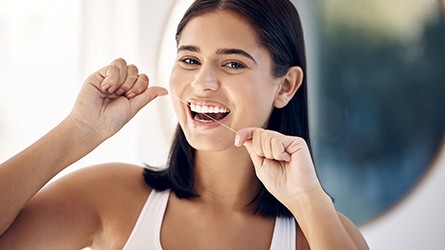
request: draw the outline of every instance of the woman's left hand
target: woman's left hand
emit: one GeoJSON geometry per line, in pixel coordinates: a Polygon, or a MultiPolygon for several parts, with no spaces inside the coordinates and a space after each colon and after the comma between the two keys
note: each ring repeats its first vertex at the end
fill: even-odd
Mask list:
{"type": "Polygon", "coordinates": [[[235,143],[238,147],[245,146],[252,160],[257,176],[271,194],[285,206],[289,209],[298,222],[299,226],[303,232],[311,249],[369,249],[365,240],[353,223],[344,216],[338,214],[330,198],[323,190],[317,177],[308,147],[304,139],[298,137],[286,136],[277,132],[258,128],[246,128],[238,131],[235,143]]]}
{"type": "Polygon", "coordinates": [[[239,147],[243,145],[245,146],[252,159],[257,176],[269,192],[285,205],[293,201],[300,196],[309,194],[313,192],[322,190],[320,183],[317,177],[309,150],[305,140],[299,137],[286,136],[277,132],[260,128],[246,128],[238,131],[238,134],[236,138],[235,145],[239,147]]]}

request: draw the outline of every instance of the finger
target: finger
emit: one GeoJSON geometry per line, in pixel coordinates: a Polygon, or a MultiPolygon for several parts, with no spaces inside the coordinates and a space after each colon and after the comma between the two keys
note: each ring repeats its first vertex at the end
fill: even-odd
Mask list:
{"type": "Polygon", "coordinates": [[[135,98],[130,99],[131,101],[132,109],[131,107],[132,112],[131,116],[133,117],[137,112],[150,102],[159,96],[163,96],[168,94],[168,92],[165,88],[158,86],[154,86],[147,88],[140,94],[133,97],[135,98]]]}
{"type": "Polygon", "coordinates": [[[261,157],[265,157],[265,155],[263,150],[263,146],[262,139],[263,141],[262,133],[265,131],[262,129],[258,128],[253,131],[253,135],[251,140],[253,145],[254,152],[259,156],[261,157]]]}
{"type": "Polygon", "coordinates": [[[271,150],[273,159],[280,161],[284,161],[289,162],[291,161],[291,156],[286,150],[286,146],[284,141],[286,137],[275,137],[271,139],[271,150]]]}
{"type": "Polygon", "coordinates": [[[251,139],[253,135],[253,131],[257,128],[251,127],[249,128],[245,128],[237,131],[237,134],[235,138],[235,146],[240,147],[247,141],[251,139]]]}
{"type": "Polygon", "coordinates": [[[104,80],[102,82],[101,86],[101,90],[105,92],[109,92],[110,94],[110,88],[119,84],[118,82],[119,80],[119,71],[117,67],[113,65],[109,65],[109,66],[105,68],[104,80]]]}
{"type": "Polygon", "coordinates": [[[274,137],[274,136],[270,131],[264,130],[266,131],[262,131],[259,136],[261,137],[261,145],[262,151],[265,157],[269,159],[274,159],[272,149],[272,140],[274,137]]]}
{"type": "Polygon", "coordinates": [[[143,92],[148,88],[149,83],[149,79],[147,75],[145,74],[140,74],[137,78],[137,79],[133,86],[127,91],[126,96],[128,98],[132,98],[137,95],[138,95],[143,92]]]}
{"type": "Polygon", "coordinates": [[[120,58],[119,58],[115,60],[108,66],[107,74],[107,78],[108,76],[112,77],[112,81],[108,82],[103,85],[109,84],[109,88],[103,88],[110,94],[115,94],[116,90],[118,90],[124,81],[127,75],[127,63],[124,59],[120,58]]]}
{"type": "Polygon", "coordinates": [[[114,65],[118,67],[119,71],[119,84],[121,84],[125,81],[127,73],[127,63],[124,59],[120,58],[118,58],[112,62],[112,65],[114,65]]]}
{"type": "Polygon", "coordinates": [[[126,77],[123,83],[120,87],[116,92],[116,95],[121,95],[125,93],[132,88],[135,83],[138,79],[138,69],[135,65],[131,64],[133,65],[128,65],[126,71],[126,77]]]}

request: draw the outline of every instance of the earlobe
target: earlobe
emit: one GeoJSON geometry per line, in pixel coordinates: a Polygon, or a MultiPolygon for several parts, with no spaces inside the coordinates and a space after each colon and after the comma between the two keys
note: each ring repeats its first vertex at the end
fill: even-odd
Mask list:
{"type": "Polygon", "coordinates": [[[301,85],[303,81],[304,74],[302,69],[298,66],[293,66],[292,68],[291,66],[285,76],[282,77],[281,86],[277,93],[276,98],[275,96],[274,106],[277,108],[282,108],[286,106],[287,104],[293,97],[301,85]]]}

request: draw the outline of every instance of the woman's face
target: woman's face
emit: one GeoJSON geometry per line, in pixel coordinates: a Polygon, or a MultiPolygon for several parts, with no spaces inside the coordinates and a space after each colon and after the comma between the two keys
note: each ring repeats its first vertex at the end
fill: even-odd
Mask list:
{"type": "Polygon", "coordinates": [[[180,124],[190,145],[198,150],[223,150],[233,147],[235,133],[206,117],[202,112],[236,130],[247,127],[266,127],[272,110],[274,100],[279,88],[279,79],[272,76],[272,62],[269,52],[258,43],[256,33],[252,26],[239,15],[228,11],[216,11],[192,18],[183,30],[178,44],[176,61],[171,73],[170,84],[170,92],[190,104],[190,107],[173,98],[173,104],[180,124]]]}

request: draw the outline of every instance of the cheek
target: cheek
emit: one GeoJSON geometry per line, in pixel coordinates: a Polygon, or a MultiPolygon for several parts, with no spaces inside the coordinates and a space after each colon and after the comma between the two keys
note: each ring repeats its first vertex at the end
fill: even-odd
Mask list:
{"type": "MultiPolygon", "coordinates": [[[[184,93],[186,85],[184,77],[183,78],[184,74],[180,74],[178,70],[174,70],[176,69],[174,67],[170,75],[169,86],[169,90],[172,95],[174,95],[179,98],[184,99],[184,93]]],[[[186,118],[187,105],[176,98],[172,96],[171,97],[172,104],[176,114],[180,121],[186,118]]]]}
{"type": "MultiPolygon", "coordinates": [[[[184,99],[188,96],[185,95],[190,84],[190,78],[186,72],[178,70],[174,68],[173,69],[170,75],[169,84],[169,89],[171,94],[175,96],[174,98],[172,95],[172,98],[176,99],[177,102],[181,102],[175,98],[175,97],[179,98],[184,101],[187,101],[184,99]]],[[[183,103],[183,105],[187,105],[185,104],[183,103]]]]}
{"type": "Polygon", "coordinates": [[[263,88],[249,87],[251,88],[240,89],[235,93],[244,93],[237,96],[237,103],[241,103],[239,115],[240,122],[245,123],[244,126],[264,127],[267,126],[268,121],[273,108],[274,94],[276,90],[273,88],[263,88]]]}
{"type": "Polygon", "coordinates": [[[176,95],[179,93],[178,88],[180,85],[181,80],[180,77],[179,71],[175,68],[177,67],[173,67],[170,75],[169,84],[170,91],[171,91],[176,95]]]}

